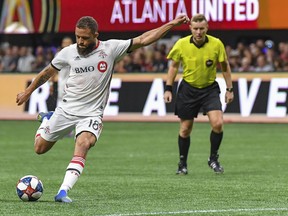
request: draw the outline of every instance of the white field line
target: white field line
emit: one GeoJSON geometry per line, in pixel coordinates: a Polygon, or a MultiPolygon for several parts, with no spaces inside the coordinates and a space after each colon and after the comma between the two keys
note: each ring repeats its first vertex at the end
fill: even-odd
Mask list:
{"type": "Polygon", "coordinates": [[[116,214],[98,215],[99,216],[131,216],[158,215],[167,215],[190,214],[209,213],[219,213],[232,212],[230,213],[237,212],[256,212],[275,211],[288,211],[288,208],[255,208],[253,209],[232,209],[206,210],[192,210],[184,211],[166,212],[150,212],[134,213],[120,214],[116,214]]]}

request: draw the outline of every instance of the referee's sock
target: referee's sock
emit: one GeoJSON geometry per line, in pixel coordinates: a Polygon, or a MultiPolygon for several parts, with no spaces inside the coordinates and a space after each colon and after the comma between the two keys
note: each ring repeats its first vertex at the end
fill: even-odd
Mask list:
{"type": "Polygon", "coordinates": [[[210,138],[211,147],[210,150],[210,158],[216,157],[222,141],[223,136],[223,132],[219,133],[215,133],[214,131],[211,131],[210,138]]]}
{"type": "Polygon", "coordinates": [[[180,162],[184,164],[182,165],[187,165],[187,161],[188,155],[190,144],[190,136],[186,138],[184,138],[179,135],[178,138],[179,153],[180,157],[180,162]]]}

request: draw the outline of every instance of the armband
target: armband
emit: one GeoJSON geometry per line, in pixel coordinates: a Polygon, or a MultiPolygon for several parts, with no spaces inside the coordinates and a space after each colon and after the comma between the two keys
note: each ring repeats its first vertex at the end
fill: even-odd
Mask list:
{"type": "Polygon", "coordinates": [[[169,91],[172,92],[173,90],[172,85],[166,85],[165,87],[165,91],[169,91]]]}

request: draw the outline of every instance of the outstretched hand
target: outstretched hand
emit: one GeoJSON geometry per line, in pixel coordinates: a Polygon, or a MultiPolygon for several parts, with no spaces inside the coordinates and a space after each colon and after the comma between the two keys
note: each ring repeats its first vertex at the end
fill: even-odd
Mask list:
{"type": "Polygon", "coordinates": [[[179,14],[173,21],[175,22],[175,26],[176,25],[186,24],[190,22],[190,20],[186,14],[179,14]]]}

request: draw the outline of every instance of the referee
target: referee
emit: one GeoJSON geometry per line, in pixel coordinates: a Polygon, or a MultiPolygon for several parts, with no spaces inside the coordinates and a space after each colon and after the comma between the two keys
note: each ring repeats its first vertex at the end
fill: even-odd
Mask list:
{"type": "Polygon", "coordinates": [[[180,174],[184,175],[188,174],[187,165],[187,161],[190,144],[190,135],[192,131],[194,120],[198,115],[199,111],[203,111],[203,115],[207,115],[211,126],[210,141],[211,146],[210,151],[210,155],[208,159],[208,166],[216,173],[223,173],[224,171],[218,160],[219,155],[218,152],[223,136],[223,113],[219,95],[220,89],[216,80],[217,64],[221,65],[221,70],[226,83],[226,87],[225,103],[231,103],[234,97],[231,76],[231,70],[227,58],[226,52],[223,43],[217,38],[206,34],[208,30],[208,22],[204,15],[200,14],[196,14],[192,18],[189,26],[192,34],[178,40],[172,48],[167,57],[170,61],[164,96],[165,103],[170,103],[172,100],[172,88],[180,63],[183,69],[183,78],[179,86],[176,97],[175,108],[175,113],[180,119],[180,126],[178,140],[179,152],[180,160],[178,164],[178,168],[176,174],[180,174]]]}

